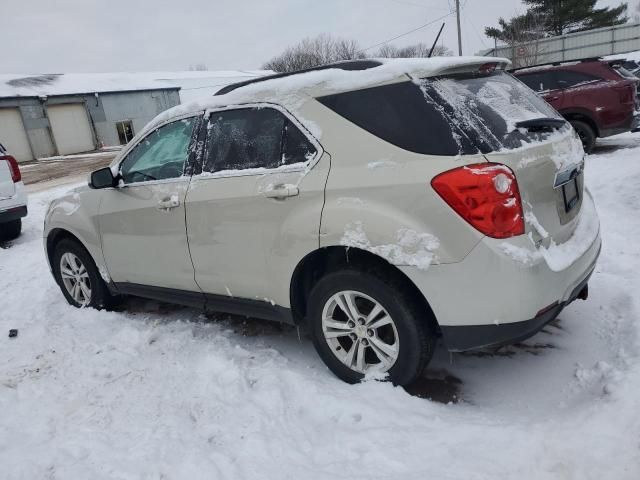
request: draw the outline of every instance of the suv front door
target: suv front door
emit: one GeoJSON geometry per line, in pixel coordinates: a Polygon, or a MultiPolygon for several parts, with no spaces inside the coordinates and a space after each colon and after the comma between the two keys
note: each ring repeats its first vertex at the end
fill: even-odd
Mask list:
{"type": "Polygon", "coordinates": [[[207,140],[200,175],[194,175],[188,191],[186,209],[188,238],[197,282],[207,296],[207,303],[223,300],[215,296],[237,297],[288,306],[288,298],[280,298],[277,292],[288,291],[288,284],[282,289],[281,281],[289,282],[290,271],[305,254],[318,248],[320,219],[329,164],[328,154],[323,154],[319,145],[292,116],[283,110],[272,106],[261,105],[239,107],[209,112],[207,128],[202,129],[201,139],[207,140]]]}
{"type": "Polygon", "coordinates": [[[171,121],[160,126],[140,140],[125,156],[119,166],[121,181],[119,187],[104,189],[99,212],[99,223],[104,256],[111,279],[125,293],[136,293],[135,289],[149,286],[192,291],[198,291],[186,239],[185,210],[184,202],[190,179],[190,167],[193,155],[193,143],[197,140],[198,129],[202,116],[201,112],[197,117],[192,116],[171,121]]]}

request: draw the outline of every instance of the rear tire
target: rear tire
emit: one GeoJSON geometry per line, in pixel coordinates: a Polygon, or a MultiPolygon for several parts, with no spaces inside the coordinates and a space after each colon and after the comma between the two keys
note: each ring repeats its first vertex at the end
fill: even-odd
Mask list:
{"type": "Polygon", "coordinates": [[[87,250],[76,241],[69,239],[62,239],[55,247],[52,264],[54,276],[68,303],[76,307],[92,307],[98,309],[106,308],[112,305],[114,299],[111,295],[94,262],[87,250]]]}
{"type": "Polygon", "coordinates": [[[570,122],[582,142],[585,153],[591,153],[595,145],[596,139],[596,135],[592,127],[586,123],[581,121],[575,120],[571,120],[570,122]]]}
{"type": "Polygon", "coordinates": [[[21,219],[18,219],[3,223],[0,224],[0,240],[12,240],[18,237],[21,232],[21,228],[22,224],[21,219]]]}
{"type": "Polygon", "coordinates": [[[405,288],[380,272],[346,269],[325,275],[315,286],[311,292],[308,305],[308,320],[315,348],[324,362],[335,375],[347,383],[356,383],[361,381],[369,371],[382,371],[388,374],[388,379],[396,385],[406,386],[419,376],[432,356],[437,336],[432,332],[426,312],[407,292],[405,288]],[[349,298],[357,308],[348,315],[344,308],[348,309],[349,298]],[[377,308],[380,312],[374,316],[372,312],[377,308]]]}

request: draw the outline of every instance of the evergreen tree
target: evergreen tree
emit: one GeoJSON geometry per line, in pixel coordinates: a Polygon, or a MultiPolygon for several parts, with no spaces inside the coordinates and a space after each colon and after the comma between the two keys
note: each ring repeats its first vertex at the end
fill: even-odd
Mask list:
{"type": "Polygon", "coordinates": [[[522,0],[529,7],[524,15],[517,16],[507,21],[501,18],[499,22],[501,28],[487,27],[484,32],[488,37],[506,41],[513,38],[513,32],[522,30],[523,26],[527,24],[531,18],[542,19],[542,35],[549,36],[560,35],[573,32],[621,24],[626,22],[628,18],[626,14],[628,5],[623,3],[616,7],[610,7],[596,8],[597,0],[522,0]]]}

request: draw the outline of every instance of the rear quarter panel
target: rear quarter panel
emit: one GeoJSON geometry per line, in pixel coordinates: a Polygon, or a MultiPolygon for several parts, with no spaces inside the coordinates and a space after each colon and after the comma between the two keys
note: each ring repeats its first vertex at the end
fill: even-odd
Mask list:
{"type": "Polygon", "coordinates": [[[320,247],[344,245],[366,249],[397,265],[417,263],[424,269],[431,263],[449,263],[461,261],[483,236],[471,227],[448,206],[431,187],[430,181],[438,173],[467,164],[487,162],[482,155],[455,157],[430,156],[412,153],[379,139],[315,101],[314,116],[322,126],[322,145],[331,155],[331,170],[327,182],[320,234],[320,247]]]}

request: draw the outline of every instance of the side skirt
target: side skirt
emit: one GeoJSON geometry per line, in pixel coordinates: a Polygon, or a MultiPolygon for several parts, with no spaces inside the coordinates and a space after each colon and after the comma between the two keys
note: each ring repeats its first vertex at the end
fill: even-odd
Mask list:
{"type": "Polygon", "coordinates": [[[265,301],[211,294],[153,286],[143,285],[125,282],[119,282],[112,284],[116,293],[141,297],[211,311],[223,312],[285,323],[294,324],[293,317],[289,308],[271,304],[265,301]]]}

